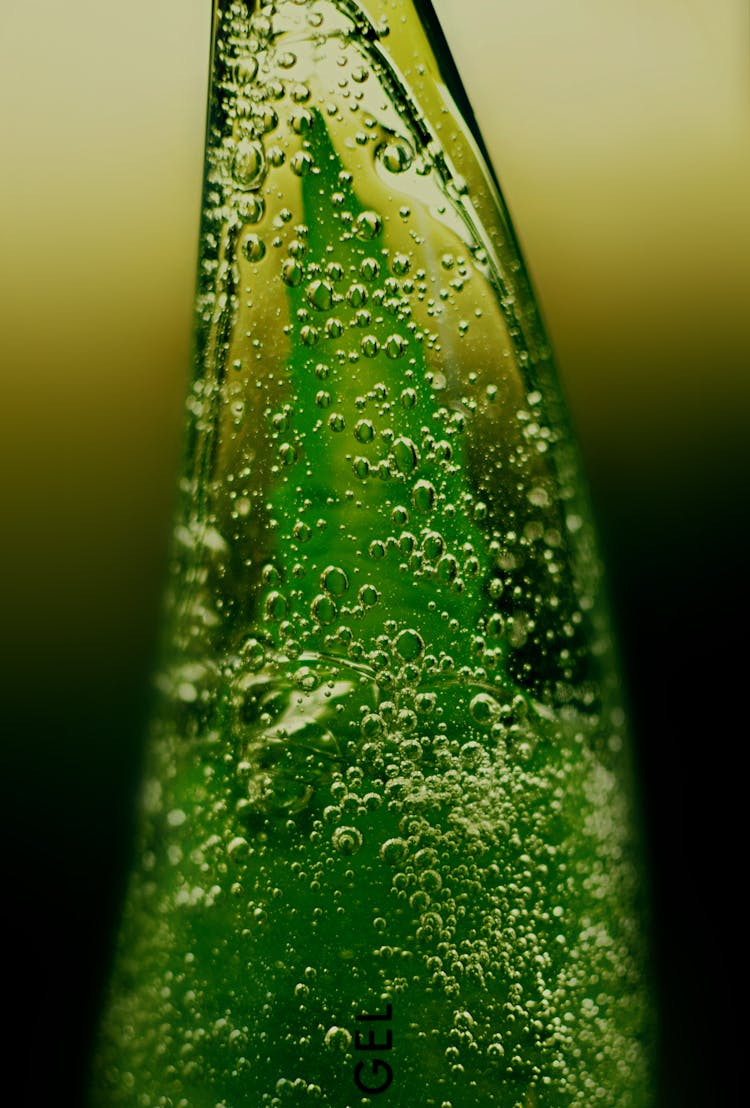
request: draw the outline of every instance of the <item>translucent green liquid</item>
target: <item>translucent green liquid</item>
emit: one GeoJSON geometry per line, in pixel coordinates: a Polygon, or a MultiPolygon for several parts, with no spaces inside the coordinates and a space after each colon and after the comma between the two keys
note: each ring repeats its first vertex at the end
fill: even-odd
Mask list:
{"type": "Polygon", "coordinates": [[[224,5],[217,21],[199,293],[198,369],[190,398],[190,454],[182,520],[176,531],[170,634],[160,711],[153,725],[137,864],[127,904],[91,1103],[221,1108],[381,1104],[400,1108],[505,1108],[648,1104],[648,996],[644,979],[627,764],[607,636],[596,593],[599,576],[543,337],[499,200],[495,222],[488,225],[486,198],[474,202],[481,172],[467,130],[439,85],[430,53],[410,4],[265,3],[253,17],[240,4],[224,5]],[[388,39],[412,36],[416,68],[411,75],[397,68],[388,39]],[[387,1025],[357,1022],[356,1015],[385,1013],[387,1025]],[[380,1050],[361,1049],[371,1025],[380,1050]],[[368,1096],[389,1069],[388,1088],[368,1096]]]}

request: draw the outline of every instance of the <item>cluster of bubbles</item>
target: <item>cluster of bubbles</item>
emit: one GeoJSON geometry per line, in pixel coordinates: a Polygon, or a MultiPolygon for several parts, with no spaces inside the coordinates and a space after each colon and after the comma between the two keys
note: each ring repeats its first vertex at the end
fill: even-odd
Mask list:
{"type": "Polygon", "coordinates": [[[166,705],[154,728],[138,874],[132,886],[102,1066],[109,1104],[241,1106],[370,1105],[353,1081],[360,1013],[393,1005],[393,1102],[436,1108],[645,1106],[645,1006],[635,901],[638,877],[619,762],[623,720],[580,659],[606,655],[606,637],[589,618],[595,607],[585,524],[557,458],[560,436],[513,316],[512,295],[492,278],[492,246],[436,137],[423,135],[413,92],[386,61],[387,25],[368,23],[366,2],[267,0],[221,5],[211,114],[199,306],[203,365],[188,402],[195,442],[187,519],[178,531],[174,605],[180,656],[162,678],[166,705]]]}

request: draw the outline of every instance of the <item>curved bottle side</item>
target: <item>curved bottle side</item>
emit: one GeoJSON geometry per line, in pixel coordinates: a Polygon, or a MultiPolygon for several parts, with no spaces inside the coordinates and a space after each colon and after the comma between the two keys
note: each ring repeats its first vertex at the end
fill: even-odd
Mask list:
{"type": "Polygon", "coordinates": [[[164,709],[154,725],[137,875],[133,879],[99,1071],[100,1102],[253,1103],[366,1103],[356,1090],[357,1015],[391,1005],[395,1049],[391,1103],[584,1105],[598,1086],[635,1108],[646,1103],[645,1006],[635,894],[638,879],[620,763],[621,725],[609,685],[605,634],[597,627],[596,570],[556,399],[537,378],[527,299],[514,244],[502,240],[503,209],[488,230],[482,167],[440,82],[411,6],[401,7],[413,34],[390,37],[351,3],[267,4],[253,16],[237,3],[220,6],[201,256],[199,370],[188,402],[193,448],[173,577],[175,651],[163,675],[164,709]]]}

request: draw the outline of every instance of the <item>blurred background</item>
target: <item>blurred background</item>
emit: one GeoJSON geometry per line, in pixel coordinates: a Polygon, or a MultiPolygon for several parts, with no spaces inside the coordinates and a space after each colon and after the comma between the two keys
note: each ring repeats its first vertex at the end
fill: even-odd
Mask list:
{"type": "MultiPolygon", "coordinates": [[[[590,479],[630,695],[650,852],[663,1038],[660,1108],[707,1108],[739,1103],[740,981],[747,940],[739,925],[741,813],[746,806],[738,758],[743,733],[750,437],[750,16],[743,0],[434,0],[509,203],[550,332],[590,479]]],[[[2,539],[0,550],[2,714],[1,777],[5,1005],[14,1026],[5,1071],[17,1105],[77,1106],[123,881],[148,677],[153,661],[189,358],[210,24],[210,0],[38,0],[0,5],[0,308],[2,539]]]]}

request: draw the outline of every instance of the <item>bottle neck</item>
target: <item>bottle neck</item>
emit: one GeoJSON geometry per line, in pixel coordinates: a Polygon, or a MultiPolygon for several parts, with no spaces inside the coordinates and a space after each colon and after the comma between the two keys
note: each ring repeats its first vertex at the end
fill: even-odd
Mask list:
{"type": "Polygon", "coordinates": [[[469,129],[449,93],[416,5],[345,1],[309,5],[280,0],[251,14],[239,3],[218,6],[206,164],[196,374],[190,401],[189,469],[176,584],[182,628],[198,653],[232,653],[252,620],[278,654],[309,651],[348,656],[355,639],[365,654],[377,655],[379,637],[399,636],[418,605],[425,609],[421,637],[445,644],[449,628],[453,662],[471,668],[479,655],[500,674],[512,643],[519,679],[527,672],[549,685],[556,667],[572,672],[561,653],[576,630],[578,538],[571,541],[565,521],[577,477],[561,435],[555,387],[546,378],[546,345],[502,204],[469,129]],[[489,636],[481,610],[496,594],[489,636]],[[551,568],[566,603],[550,593],[551,568]],[[372,597],[389,597],[391,619],[372,597]]]}

